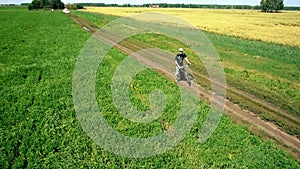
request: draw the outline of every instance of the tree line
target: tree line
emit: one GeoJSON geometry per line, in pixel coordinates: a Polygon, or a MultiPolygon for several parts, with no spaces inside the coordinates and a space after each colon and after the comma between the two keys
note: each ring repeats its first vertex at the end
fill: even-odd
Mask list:
{"type": "Polygon", "coordinates": [[[149,3],[141,5],[127,4],[121,4],[123,5],[115,4],[95,3],[77,3],[83,6],[87,6],[106,7],[151,7],[155,5],[159,6],[159,8],[201,8],[220,9],[238,9],[261,10],[264,12],[277,12],[280,10],[300,10],[300,7],[295,6],[287,6],[287,7],[283,5],[283,0],[262,0],[261,5],[252,6],[250,5],[215,5],[195,4],[171,4],[163,3],[151,4],[149,3]],[[282,1],[282,3],[275,3],[272,1],[282,1]]]}
{"type": "MultiPolygon", "coordinates": [[[[121,5],[117,4],[93,3],[85,3],[67,4],[66,6],[60,1],[62,0],[33,0],[30,4],[26,3],[22,3],[21,5],[24,6],[28,6],[28,9],[32,10],[33,9],[62,9],[66,7],[70,9],[82,9],[84,5],[85,6],[112,7],[149,7],[170,8],[200,8],[221,9],[247,9],[260,10],[264,12],[277,12],[281,10],[300,10],[300,7],[288,6],[284,6],[284,4],[283,0],[261,0],[260,5],[253,6],[249,5],[216,5],[194,4],[183,4],[185,3],[179,4],[180,3],[174,4],[161,3],[153,4],[149,4],[151,3],[141,5],[125,4],[121,5]]],[[[8,5],[12,6],[14,5],[10,4],[8,5]]]]}
{"type": "Polygon", "coordinates": [[[85,6],[111,7],[151,7],[154,5],[156,5],[160,7],[161,8],[205,8],[224,9],[260,9],[260,7],[259,6],[241,5],[211,5],[193,4],[169,4],[165,3],[149,4],[151,3],[139,5],[129,4],[121,4],[123,5],[115,4],[96,3],[79,3],[80,5],[85,6]]]}

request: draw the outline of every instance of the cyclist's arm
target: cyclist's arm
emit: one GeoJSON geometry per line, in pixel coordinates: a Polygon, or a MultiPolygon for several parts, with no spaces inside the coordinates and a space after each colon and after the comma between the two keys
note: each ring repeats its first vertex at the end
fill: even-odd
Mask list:
{"type": "Polygon", "coordinates": [[[180,68],[180,66],[179,66],[177,61],[175,59],[175,62],[176,66],[180,68]]]}
{"type": "Polygon", "coordinates": [[[191,64],[187,58],[188,57],[185,57],[185,61],[189,64],[191,64]]]}

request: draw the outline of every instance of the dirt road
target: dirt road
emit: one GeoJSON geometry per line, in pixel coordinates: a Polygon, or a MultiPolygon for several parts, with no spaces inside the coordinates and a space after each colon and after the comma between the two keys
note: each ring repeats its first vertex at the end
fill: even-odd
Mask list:
{"type": "MultiPolygon", "coordinates": [[[[224,112],[230,117],[234,119],[238,123],[246,126],[254,133],[258,134],[263,137],[269,139],[274,140],[277,145],[285,149],[300,161],[300,140],[296,137],[288,134],[280,129],[279,127],[272,123],[263,120],[253,113],[247,110],[243,110],[237,105],[233,103],[226,99],[225,102],[224,112]]],[[[122,51],[128,54],[132,54],[139,50],[144,48],[139,46],[140,42],[128,41],[124,41],[120,43],[115,44],[114,41],[113,36],[107,36],[99,31],[85,20],[74,15],[70,14],[71,19],[84,30],[92,34],[99,39],[107,43],[112,44],[117,48],[122,51]]],[[[244,96],[251,100],[255,103],[258,103],[271,110],[277,113],[281,111],[280,109],[272,105],[245,92],[237,90],[230,88],[230,90],[234,92],[244,96]]],[[[189,90],[199,90],[201,94],[200,97],[210,103],[212,97],[218,97],[203,88],[199,85],[195,86],[195,85],[189,90]]],[[[136,58],[140,61],[152,67],[157,67],[160,71],[159,65],[155,65],[152,61],[137,54],[138,55],[131,55],[136,58]]],[[[166,76],[173,80],[173,73],[167,72],[161,72],[166,76]]],[[[224,104],[221,100],[216,99],[216,104],[224,104]]]]}

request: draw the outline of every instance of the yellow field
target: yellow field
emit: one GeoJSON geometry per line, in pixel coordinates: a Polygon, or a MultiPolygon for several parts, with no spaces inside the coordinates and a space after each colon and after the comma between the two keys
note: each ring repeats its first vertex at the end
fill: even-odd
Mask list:
{"type": "Polygon", "coordinates": [[[130,14],[145,12],[156,12],[175,15],[189,22],[193,25],[203,30],[223,34],[245,38],[259,40],[281,44],[300,47],[300,12],[290,11],[284,11],[281,13],[263,13],[259,11],[249,10],[228,10],[220,9],[216,10],[212,9],[191,9],[159,8],[128,8],[106,7],[87,7],[86,11],[121,16],[132,15],[130,14]]]}

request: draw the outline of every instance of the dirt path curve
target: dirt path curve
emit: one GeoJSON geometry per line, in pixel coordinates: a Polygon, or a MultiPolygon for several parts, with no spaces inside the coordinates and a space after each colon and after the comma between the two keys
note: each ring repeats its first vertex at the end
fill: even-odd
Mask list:
{"type": "MultiPolygon", "coordinates": [[[[287,150],[288,152],[299,160],[300,160],[300,140],[297,138],[284,132],[277,126],[272,123],[263,120],[253,113],[249,111],[241,109],[239,106],[233,103],[226,99],[225,101],[225,105],[224,109],[226,114],[240,124],[246,125],[252,132],[257,133],[262,136],[274,140],[277,145],[287,150]]],[[[133,54],[135,51],[132,50],[132,48],[139,48],[136,44],[130,42],[120,43],[115,44],[113,36],[109,36],[109,37],[96,31],[98,29],[94,27],[85,20],[76,16],[70,14],[71,19],[84,30],[92,34],[99,39],[107,43],[112,44],[117,48],[122,51],[128,54],[133,54]],[[98,32],[95,34],[93,33],[98,32]]],[[[192,89],[191,87],[190,90],[199,90],[201,99],[203,99],[210,103],[213,94],[211,93],[199,85],[192,85],[192,89]]],[[[131,55],[143,63],[149,66],[158,68],[158,70],[162,70],[158,65],[154,63],[150,60],[140,55],[136,54],[135,55],[131,55]]],[[[160,72],[172,80],[174,80],[174,76],[173,73],[167,72],[160,72]]],[[[217,99],[216,102],[218,104],[223,104],[221,97],[220,100],[217,99]]],[[[258,100],[253,100],[256,102],[258,100]]]]}

